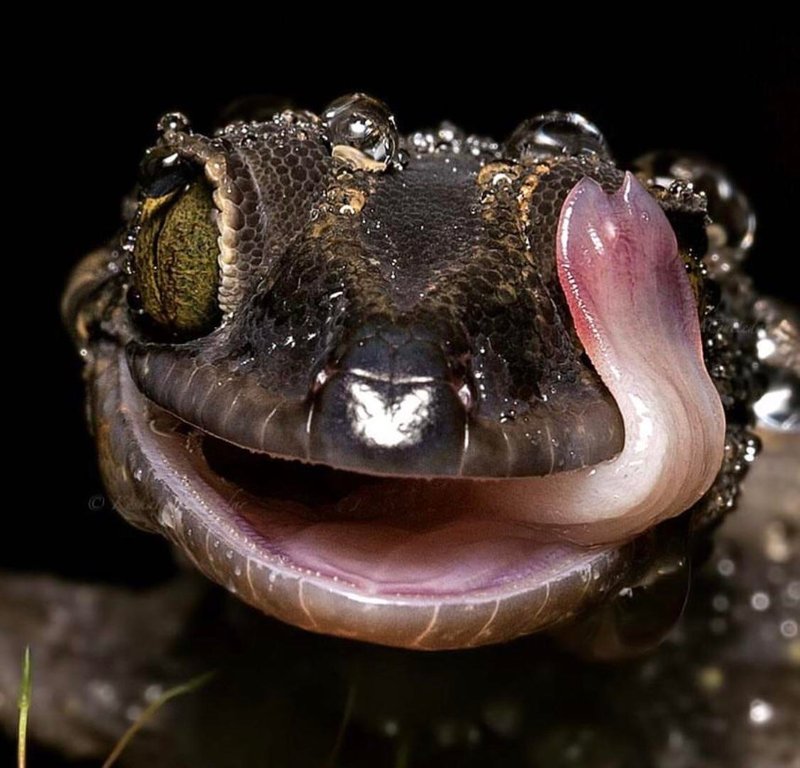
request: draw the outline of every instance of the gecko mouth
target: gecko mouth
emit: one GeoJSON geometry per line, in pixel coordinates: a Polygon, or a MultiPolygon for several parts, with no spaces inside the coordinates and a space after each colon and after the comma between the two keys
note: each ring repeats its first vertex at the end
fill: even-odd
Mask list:
{"type": "Polygon", "coordinates": [[[586,547],[548,537],[541,528],[466,511],[452,501],[455,491],[466,501],[482,481],[463,479],[434,481],[379,477],[253,454],[200,431],[148,401],[136,388],[122,355],[97,378],[95,401],[109,427],[97,435],[104,479],[116,504],[129,521],[168,536],[205,574],[264,612],[306,629],[401,647],[431,649],[469,647],[507,640],[561,622],[618,586],[640,549],[636,543],[586,547]]]}
{"type": "Polygon", "coordinates": [[[725,425],[720,401],[703,364],[696,307],[670,226],[654,199],[628,174],[621,190],[610,196],[587,178],[575,187],[563,207],[557,242],[559,275],[581,343],[622,412],[626,445],[615,459],[549,476],[498,479],[379,477],[250,454],[208,434],[158,407],[138,389],[123,352],[96,379],[95,400],[107,429],[98,435],[105,479],[121,509],[132,521],[160,531],[177,543],[205,573],[268,614],[309,629],[399,646],[423,648],[466,647],[505,640],[563,621],[617,585],[629,569],[636,550],[635,537],[691,507],[709,487],[721,464],[725,425]],[[631,338],[631,316],[637,317],[636,339],[631,338]]]}

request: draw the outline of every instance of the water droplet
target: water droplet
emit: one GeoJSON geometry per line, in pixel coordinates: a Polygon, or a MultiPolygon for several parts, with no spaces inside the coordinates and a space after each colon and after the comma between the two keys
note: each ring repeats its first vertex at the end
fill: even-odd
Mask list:
{"type": "Polygon", "coordinates": [[[173,530],[178,528],[180,524],[182,515],[178,509],[172,504],[168,502],[159,510],[158,520],[162,526],[173,530]]]}
{"type": "Polygon", "coordinates": [[[458,389],[457,394],[465,409],[469,410],[473,407],[474,399],[471,389],[467,383],[463,383],[458,389]]]}
{"type": "Polygon", "coordinates": [[[761,612],[766,611],[770,606],[771,600],[768,594],[762,591],[759,591],[752,594],[750,601],[751,607],[755,610],[761,612]]]}
{"type": "Polygon", "coordinates": [[[593,155],[610,160],[611,153],[602,134],[596,126],[581,115],[571,112],[551,111],[528,119],[518,126],[505,144],[507,153],[522,160],[534,161],[560,155],[593,155]]]}
{"type": "Polygon", "coordinates": [[[760,726],[770,722],[774,715],[774,710],[771,704],[762,699],[754,699],[750,702],[749,711],[749,718],[752,724],[760,726]]]}
{"type": "Polygon", "coordinates": [[[767,390],[756,402],[753,406],[754,413],[762,423],[771,428],[789,431],[800,431],[800,379],[788,370],[768,368],[770,375],[767,390]]]}
{"type": "Polygon", "coordinates": [[[190,127],[190,121],[182,112],[172,112],[164,115],[160,118],[157,124],[157,128],[159,132],[164,133],[168,131],[187,131],[190,127]]]}
{"type": "Polygon", "coordinates": [[[437,138],[439,142],[451,144],[455,141],[457,137],[461,137],[459,129],[453,124],[447,121],[441,123],[437,131],[437,138]]]}
{"type": "Polygon", "coordinates": [[[434,139],[432,134],[421,132],[415,132],[410,139],[411,146],[419,153],[427,153],[432,151],[434,146],[434,139]]]}
{"type": "MultiPolygon", "coordinates": [[[[395,159],[398,146],[398,135],[393,115],[383,103],[360,92],[337,99],[324,111],[322,116],[326,125],[328,139],[335,152],[338,147],[349,148],[356,151],[374,165],[365,167],[366,170],[378,170],[386,168],[391,161],[395,159]]],[[[347,160],[347,153],[343,153],[342,157],[347,160]]]]}
{"type": "Polygon", "coordinates": [[[643,156],[634,164],[662,187],[670,188],[676,181],[705,194],[711,223],[707,228],[709,250],[706,261],[712,274],[728,272],[745,257],[753,243],[756,221],[748,199],[737,187],[723,168],[699,156],[671,151],[659,151],[643,156]]]}
{"type": "Polygon", "coordinates": [[[140,468],[136,468],[133,473],[133,478],[137,481],[141,481],[143,477],[143,470],[140,468]]]}

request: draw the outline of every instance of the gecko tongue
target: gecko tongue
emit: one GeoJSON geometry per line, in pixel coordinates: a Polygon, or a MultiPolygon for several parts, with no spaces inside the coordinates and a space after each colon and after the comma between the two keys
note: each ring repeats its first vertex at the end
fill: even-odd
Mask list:
{"type": "Polygon", "coordinates": [[[709,489],[722,464],[726,423],[721,401],[704,363],[697,307],[672,229],[662,209],[631,173],[627,173],[621,189],[607,196],[596,183],[586,178],[573,189],[563,208],[556,242],[559,275],[579,338],[622,413],[626,435],[623,453],[584,480],[587,506],[572,513],[574,522],[588,523],[587,535],[606,537],[630,535],[689,508],[709,489]]]}
{"type": "Polygon", "coordinates": [[[543,478],[509,481],[501,486],[484,486],[483,501],[503,518],[548,525],[575,542],[593,544],[626,538],[689,508],[708,490],[722,463],[726,423],[720,399],[704,365],[697,308],[672,228],[655,200],[629,172],[619,190],[609,196],[595,181],[585,178],[572,189],[562,209],[557,236],[557,264],[559,276],[580,342],[621,410],[625,431],[624,449],[615,459],[593,467],[543,478]]]}

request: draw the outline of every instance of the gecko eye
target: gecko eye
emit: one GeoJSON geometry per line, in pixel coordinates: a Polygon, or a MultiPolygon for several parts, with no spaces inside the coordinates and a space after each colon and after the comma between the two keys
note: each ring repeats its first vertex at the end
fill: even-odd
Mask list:
{"type": "Polygon", "coordinates": [[[217,325],[220,315],[217,294],[219,279],[218,256],[218,230],[211,188],[199,167],[169,150],[158,148],[148,154],[142,165],[140,177],[141,198],[135,222],[136,230],[132,261],[132,285],[129,295],[131,308],[147,328],[160,336],[180,340],[207,334],[217,325]]]}

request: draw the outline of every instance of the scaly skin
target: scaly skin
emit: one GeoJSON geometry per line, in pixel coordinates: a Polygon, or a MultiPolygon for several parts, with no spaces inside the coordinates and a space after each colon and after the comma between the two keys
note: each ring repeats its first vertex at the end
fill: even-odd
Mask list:
{"type": "Polygon", "coordinates": [[[549,116],[524,126],[505,146],[452,131],[439,142],[420,134],[401,139],[386,108],[365,96],[334,104],[321,118],[306,112],[284,112],[266,123],[231,123],[211,138],[192,132],[182,116],[165,117],[159,142],[144,161],[138,208],[120,243],[91,255],[77,268],[65,295],[64,314],[84,355],[92,418],[104,480],[119,511],[134,524],[167,535],[203,573],[263,611],[304,628],[405,647],[432,649],[486,645],[560,624],[652,574],[652,564],[678,547],[682,562],[731,505],[754,444],[748,433],[755,361],[750,292],[722,288],[722,300],[714,301],[702,263],[705,246],[705,200],[685,186],[650,185],[677,238],[678,257],[687,267],[708,367],[725,409],[728,428],[725,460],[712,490],[677,520],[630,538],[635,531],[572,545],[492,519],[467,522],[442,493],[424,508],[395,508],[420,476],[444,478],[442,489],[501,488],[504,476],[532,478],[590,468],[621,453],[624,441],[622,416],[578,338],[558,274],[555,242],[564,200],[583,178],[595,179],[607,195],[621,187],[623,176],[594,127],[570,117],[578,133],[559,134],[565,117],[549,116]],[[563,143],[541,141],[544,128],[563,143]]]}

